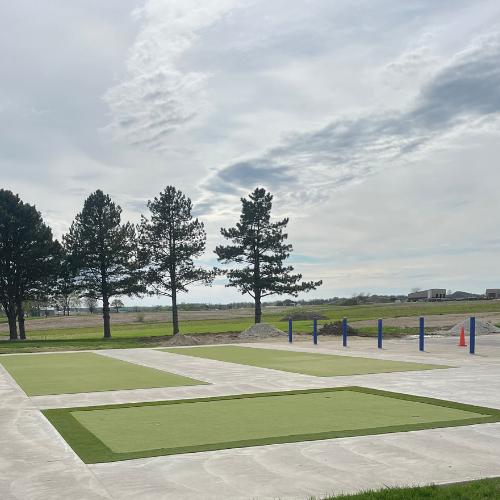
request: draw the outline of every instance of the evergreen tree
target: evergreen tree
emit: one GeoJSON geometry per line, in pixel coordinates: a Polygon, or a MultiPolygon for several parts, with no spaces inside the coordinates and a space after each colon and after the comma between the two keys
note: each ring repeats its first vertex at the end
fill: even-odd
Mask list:
{"type": "Polygon", "coordinates": [[[177,293],[182,292],[188,292],[187,285],[198,283],[210,286],[216,274],[216,270],[208,270],[195,266],[193,259],[202,255],[205,249],[206,241],[206,235],[203,223],[193,218],[191,214],[192,206],[191,200],[171,186],[167,186],[160,196],[152,201],[148,201],[148,207],[151,213],[150,220],[143,216],[139,229],[142,258],[148,267],[143,276],[144,282],[152,294],[168,296],[172,301],[173,330],[174,334],[179,333],[178,318],[177,293]]]}
{"type": "Polygon", "coordinates": [[[136,257],[137,245],[134,226],[129,223],[121,224],[121,208],[111,201],[110,197],[98,190],[85,200],[82,212],[77,215],[70,228],[69,233],[63,237],[69,253],[69,262],[76,272],[78,286],[86,297],[102,300],[103,306],[104,332],[104,338],[111,338],[110,323],[110,298],[114,296],[129,295],[138,295],[143,291],[143,287],[139,284],[139,268],[136,257]]]}
{"type": "Polygon", "coordinates": [[[11,191],[0,189],[0,301],[6,313],[9,323],[10,339],[18,339],[16,320],[16,316],[19,323],[20,338],[25,340],[24,315],[24,302],[40,299],[46,295],[58,276],[61,252],[61,247],[57,240],[53,240],[51,229],[43,223],[41,215],[34,206],[22,202],[18,195],[14,195],[11,191]]]}
{"type": "Polygon", "coordinates": [[[249,200],[242,198],[242,211],[239,221],[234,228],[221,229],[221,234],[227,239],[232,241],[233,245],[217,246],[215,252],[220,262],[224,264],[234,263],[243,266],[226,271],[229,280],[228,287],[235,287],[245,294],[249,294],[255,301],[255,323],[261,323],[261,299],[266,296],[273,295],[291,295],[295,297],[301,292],[306,292],[312,290],[321,285],[323,281],[300,282],[302,274],[291,274],[293,266],[284,266],[283,262],[288,258],[292,249],[292,245],[283,243],[289,235],[283,232],[289,221],[288,217],[276,223],[270,223],[273,196],[264,189],[256,188],[254,192],[249,195],[249,200]]]}

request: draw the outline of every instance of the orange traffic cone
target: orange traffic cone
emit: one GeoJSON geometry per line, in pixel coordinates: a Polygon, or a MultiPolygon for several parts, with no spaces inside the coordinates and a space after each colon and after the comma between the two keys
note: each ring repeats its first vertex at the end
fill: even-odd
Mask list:
{"type": "Polygon", "coordinates": [[[463,328],[462,326],[461,332],[460,341],[458,345],[459,346],[467,346],[465,342],[464,326],[463,328]]]}

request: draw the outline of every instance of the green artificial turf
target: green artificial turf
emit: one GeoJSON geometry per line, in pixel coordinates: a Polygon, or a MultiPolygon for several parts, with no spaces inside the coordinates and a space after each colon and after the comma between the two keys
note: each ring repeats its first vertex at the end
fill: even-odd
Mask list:
{"type": "Polygon", "coordinates": [[[46,410],[42,411],[85,463],[106,462],[154,456],[281,443],[464,425],[500,421],[500,411],[437,400],[356,387],[348,387],[219,397],[189,400],[167,401],[81,408],[46,410]]]}
{"type": "Polygon", "coordinates": [[[173,348],[157,349],[166,352],[215,360],[279,370],[322,377],[368,374],[389,372],[451,368],[449,366],[382,360],[367,358],[314,353],[297,352],[285,350],[279,350],[234,346],[210,346],[206,347],[173,348]]]}
{"type": "Polygon", "coordinates": [[[204,384],[204,382],[159,370],[119,360],[93,353],[53,353],[49,354],[1,356],[0,362],[7,370],[28,396],[106,391],[194,385],[204,384]]]}

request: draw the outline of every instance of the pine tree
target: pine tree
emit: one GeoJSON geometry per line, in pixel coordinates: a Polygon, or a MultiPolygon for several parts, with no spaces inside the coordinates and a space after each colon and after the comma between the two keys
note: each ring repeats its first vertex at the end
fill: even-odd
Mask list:
{"type": "Polygon", "coordinates": [[[221,233],[225,238],[232,241],[233,245],[217,246],[215,252],[220,262],[224,264],[234,263],[243,266],[232,269],[226,272],[229,279],[228,287],[235,287],[245,294],[249,294],[255,301],[255,323],[261,323],[261,299],[266,296],[273,295],[291,295],[295,297],[301,292],[306,292],[312,290],[321,285],[323,281],[298,283],[302,278],[302,274],[292,274],[293,266],[284,266],[284,262],[289,256],[292,251],[292,245],[283,243],[289,235],[283,232],[289,221],[288,217],[276,223],[270,223],[273,196],[262,188],[256,188],[254,192],[249,195],[250,200],[242,198],[242,211],[239,222],[232,228],[227,229],[222,228],[221,233]]]}
{"type": "Polygon", "coordinates": [[[46,295],[58,276],[61,253],[61,247],[57,240],[53,240],[51,229],[43,223],[41,215],[34,206],[22,202],[18,195],[14,195],[11,191],[0,189],[0,301],[6,313],[9,323],[10,339],[18,339],[16,320],[16,316],[19,323],[20,338],[25,340],[24,315],[24,302],[38,300],[46,295]]]}
{"type": "Polygon", "coordinates": [[[85,200],[82,212],[77,215],[71,226],[68,234],[63,237],[69,253],[70,264],[75,269],[79,288],[83,291],[85,296],[96,299],[101,299],[103,303],[104,338],[111,338],[110,323],[110,298],[114,296],[129,295],[137,295],[144,291],[143,287],[139,284],[139,268],[137,260],[137,244],[134,226],[129,223],[121,225],[121,208],[111,201],[110,197],[98,190],[85,200]]]}
{"type": "Polygon", "coordinates": [[[143,277],[145,285],[150,289],[152,294],[168,296],[172,301],[173,333],[179,333],[178,318],[177,293],[181,292],[188,293],[187,286],[196,283],[210,285],[216,275],[216,270],[208,270],[195,266],[193,259],[202,255],[205,249],[206,241],[206,235],[203,223],[193,218],[191,214],[192,206],[191,200],[171,186],[167,186],[160,196],[152,201],[148,201],[148,207],[151,214],[149,220],[143,215],[139,229],[142,258],[147,267],[143,277]]]}

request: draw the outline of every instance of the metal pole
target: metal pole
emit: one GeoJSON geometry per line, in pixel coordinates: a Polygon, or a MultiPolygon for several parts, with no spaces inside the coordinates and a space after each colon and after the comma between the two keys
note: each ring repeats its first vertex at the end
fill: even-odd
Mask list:
{"type": "Polygon", "coordinates": [[[347,320],[345,316],[343,319],[343,346],[345,347],[347,344],[347,320]]]}
{"type": "Polygon", "coordinates": [[[470,317],[470,354],[475,354],[475,317],[470,317]]]}
{"type": "Polygon", "coordinates": [[[420,323],[419,342],[419,349],[420,351],[424,351],[424,317],[420,317],[420,323]]]}
{"type": "Polygon", "coordinates": [[[317,319],[315,316],[314,321],[314,345],[317,345],[317,319]]]}
{"type": "Polygon", "coordinates": [[[382,319],[378,319],[378,348],[382,348],[382,319]]]}
{"type": "Polygon", "coordinates": [[[289,343],[292,343],[292,319],[290,316],[289,321],[289,343]]]}

